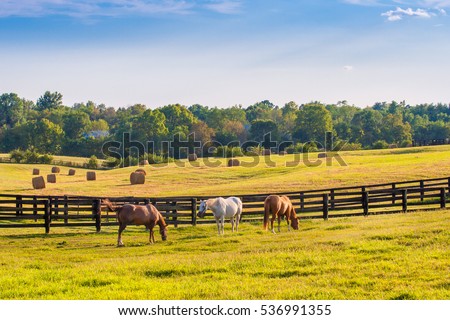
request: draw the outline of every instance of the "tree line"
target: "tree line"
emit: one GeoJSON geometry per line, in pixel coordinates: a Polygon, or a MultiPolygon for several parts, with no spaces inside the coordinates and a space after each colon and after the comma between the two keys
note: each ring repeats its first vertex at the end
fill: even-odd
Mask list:
{"type": "Polygon", "coordinates": [[[173,139],[174,135],[187,140],[190,134],[195,133],[195,139],[203,143],[214,141],[221,145],[238,146],[250,140],[264,143],[264,138],[269,132],[272,140],[280,143],[284,141],[293,142],[282,146],[289,152],[300,152],[311,148],[319,148],[325,144],[325,132],[331,132],[335,142],[346,141],[345,149],[353,149],[386,148],[390,145],[401,147],[410,146],[413,140],[419,141],[450,138],[450,109],[448,104],[427,104],[409,105],[404,102],[388,102],[376,103],[372,106],[361,108],[340,100],[337,104],[324,104],[320,102],[312,102],[299,105],[292,100],[280,107],[267,100],[245,107],[238,105],[225,108],[203,106],[199,104],[188,106],[172,104],[152,109],[142,104],[137,104],[117,109],[89,101],[85,103],[76,103],[71,107],[63,105],[63,97],[61,93],[46,91],[36,102],[20,97],[15,93],[5,93],[0,96],[0,152],[10,152],[16,149],[27,150],[31,149],[39,153],[60,154],[85,157],[93,155],[102,157],[102,145],[106,142],[112,140],[122,141],[123,133],[130,133],[133,140],[145,142],[153,140],[156,154],[163,156],[170,156],[164,148],[159,147],[161,142],[173,139]]]}

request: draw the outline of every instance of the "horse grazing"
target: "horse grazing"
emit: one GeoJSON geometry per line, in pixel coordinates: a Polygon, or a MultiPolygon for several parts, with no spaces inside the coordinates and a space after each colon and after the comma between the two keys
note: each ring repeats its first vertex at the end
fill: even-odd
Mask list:
{"type": "Polygon", "coordinates": [[[275,219],[278,218],[278,232],[280,232],[280,227],[281,217],[284,215],[287,221],[288,227],[289,232],[290,230],[290,226],[292,226],[294,230],[298,230],[298,219],[296,215],[295,210],[289,198],[286,196],[270,195],[265,199],[264,204],[265,213],[264,218],[264,229],[267,230],[268,228],[269,217],[272,213],[272,218],[270,219],[271,225],[271,229],[272,233],[275,233],[273,225],[275,219]]]}
{"type": "Polygon", "coordinates": [[[114,206],[107,198],[102,202],[108,209],[117,213],[117,218],[119,223],[118,238],[118,246],[123,246],[122,238],[121,236],[127,225],[145,225],[150,231],[149,240],[150,244],[155,242],[153,229],[157,223],[160,228],[160,233],[163,241],[167,240],[167,225],[162,215],[152,204],[142,205],[126,204],[122,206],[114,206]]]}
{"type": "Polygon", "coordinates": [[[203,218],[207,210],[209,209],[212,211],[216,221],[218,230],[218,235],[224,234],[224,222],[225,218],[229,218],[232,226],[232,233],[236,224],[236,231],[238,231],[238,227],[240,219],[242,212],[242,203],[240,199],[236,197],[230,197],[225,199],[221,197],[217,198],[211,199],[201,201],[198,214],[199,218],[203,218]]]}

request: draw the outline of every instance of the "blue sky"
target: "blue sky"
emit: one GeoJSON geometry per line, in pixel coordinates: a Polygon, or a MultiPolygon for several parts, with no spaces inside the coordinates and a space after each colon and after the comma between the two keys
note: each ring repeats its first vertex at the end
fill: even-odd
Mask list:
{"type": "Polygon", "coordinates": [[[362,107],[381,101],[404,100],[412,104],[427,102],[450,102],[450,23],[450,0],[393,1],[389,0],[307,0],[303,1],[195,0],[129,0],[20,0],[0,0],[0,92],[14,92],[34,101],[47,90],[62,92],[66,105],[89,100],[118,108],[140,102],[154,108],[170,103],[195,104],[224,107],[239,104],[245,106],[267,99],[281,106],[291,100],[301,103],[317,100],[330,104],[343,100],[362,107]]]}

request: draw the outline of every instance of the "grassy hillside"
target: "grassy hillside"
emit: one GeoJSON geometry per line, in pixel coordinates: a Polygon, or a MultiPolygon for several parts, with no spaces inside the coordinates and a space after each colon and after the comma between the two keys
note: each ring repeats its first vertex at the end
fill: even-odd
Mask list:
{"type": "MultiPolygon", "coordinates": [[[[96,172],[99,180],[92,182],[85,181],[86,170],[78,168],[75,176],[67,176],[68,168],[63,168],[56,184],[47,184],[47,190],[36,191],[31,188],[32,168],[38,167],[44,175],[50,172],[51,166],[46,165],[0,164],[0,174],[1,178],[0,193],[44,194],[59,195],[68,194],[72,195],[131,196],[155,196],[190,195],[267,193],[343,186],[389,182],[424,178],[441,177],[450,175],[450,146],[430,147],[371,151],[340,152],[341,158],[347,164],[343,167],[334,158],[330,167],[325,162],[315,167],[307,166],[302,158],[296,165],[290,167],[285,164],[295,162],[294,155],[281,156],[273,155],[269,159],[275,163],[275,167],[269,167],[265,161],[269,158],[241,158],[241,162],[246,162],[252,166],[227,168],[224,160],[210,159],[215,162],[220,161],[221,167],[207,167],[202,160],[195,163],[181,161],[167,165],[151,166],[146,167],[148,173],[145,185],[130,186],[128,175],[138,167],[96,172]]],[[[309,162],[317,161],[317,154],[311,154],[309,162]]]]}
{"type": "Polygon", "coordinates": [[[239,232],[232,234],[227,223],[224,237],[217,236],[215,225],[191,227],[170,228],[168,241],[162,242],[158,235],[156,245],[147,244],[148,235],[142,227],[128,227],[123,236],[125,247],[116,248],[116,228],[106,228],[99,234],[94,233],[92,228],[56,228],[47,236],[39,230],[0,229],[0,299],[450,299],[450,284],[448,274],[450,262],[450,210],[419,213],[337,219],[326,221],[300,221],[300,231],[288,232],[284,224],[281,233],[274,235],[263,230],[260,224],[242,224],[239,232]]]}

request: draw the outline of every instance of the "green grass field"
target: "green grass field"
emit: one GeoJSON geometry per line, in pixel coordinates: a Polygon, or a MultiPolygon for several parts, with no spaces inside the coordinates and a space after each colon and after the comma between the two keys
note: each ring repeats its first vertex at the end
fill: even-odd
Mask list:
{"type": "Polygon", "coordinates": [[[148,233],[141,227],[129,227],[124,234],[125,248],[116,248],[116,228],[107,228],[99,234],[85,228],[53,229],[50,235],[44,235],[40,229],[18,230],[14,229],[0,230],[0,299],[450,299],[450,281],[448,275],[450,263],[450,210],[361,218],[334,219],[329,221],[309,220],[301,221],[299,231],[289,232],[284,224],[281,233],[274,235],[263,230],[260,224],[242,224],[240,232],[232,234],[227,223],[225,236],[217,237],[215,225],[191,227],[170,228],[168,241],[162,242],[159,237],[154,245],[147,244],[148,233]]]}
{"type": "MultiPolygon", "coordinates": [[[[93,228],[53,228],[47,236],[42,229],[0,229],[0,299],[450,299],[449,269],[450,265],[450,210],[442,210],[392,215],[300,221],[300,231],[288,232],[286,226],[276,235],[263,231],[261,224],[242,223],[239,233],[231,234],[229,224],[223,237],[216,236],[216,225],[170,227],[168,241],[148,245],[148,235],[142,227],[128,227],[123,236],[126,248],[116,248],[117,227],[104,227],[100,233],[95,233],[93,228]]],[[[136,167],[97,172],[98,181],[85,182],[85,170],[79,168],[75,177],[67,176],[68,168],[63,167],[57,183],[40,192],[31,189],[32,168],[39,167],[43,175],[50,172],[51,166],[35,165],[0,164],[0,193],[26,194],[124,196],[149,196],[270,193],[450,176],[450,146],[434,147],[373,151],[342,152],[341,156],[347,165],[342,167],[335,160],[331,166],[307,167],[303,161],[294,167],[286,167],[285,162],[293,161],[293,156],[271,156],[276,166],[268,168],[262,161],[255,167],[209,168],[202,161],[192,164],[181,162],[166,166],[146,167],[148,173],[146,185],[129,185],[129,175],[136,167]]],[[[244,157],[242,161],[256,161],[244,157]]]]}
{"type": "MultiPolygon", "coordinates": [[[[43,175],[50,173],[51,166],[46,165],[0,164],[0,176],[2,180],[0,187],[0,193],[27,194],[115,196],[142,196],[149,197],[183,195],[201,195],[222,194],[226,195],[281,192],[390,182],[450,176],[450,146],[430,147],[369,151],[340,152],[340,156],[347,166],[342,166],[334,158],[330,167],[325,162],[315,167],[307,166],[303,158],[294,166],[290,167],[285,164],[294,162],[294,155],[281,156],[275,155],[269,157],[276,165],[269,168],[265,162],[268,158],[241,158],[241,162],[253,164],[259,163],[250,167],[226,167],[224,159],[209,159],[221,163],[221,167],[208,167],[201,161],[190,163],[182,161],[167,165],[145,166],[148,173],[145,185],[130,185],[129,176],[137,167],[97,172],[97,182],[86,182],[86,169],[78,169],[75,176],[67,176],[68,168],[62,167],[61,174],[58,175],[56,184],[47,184],[46,190],[36,191],[31,188],[32,168],[40,168],[43,175]]],[[[317,160],[317,154],[311,154],[310,159],[311,163],[317,160]]]]}

